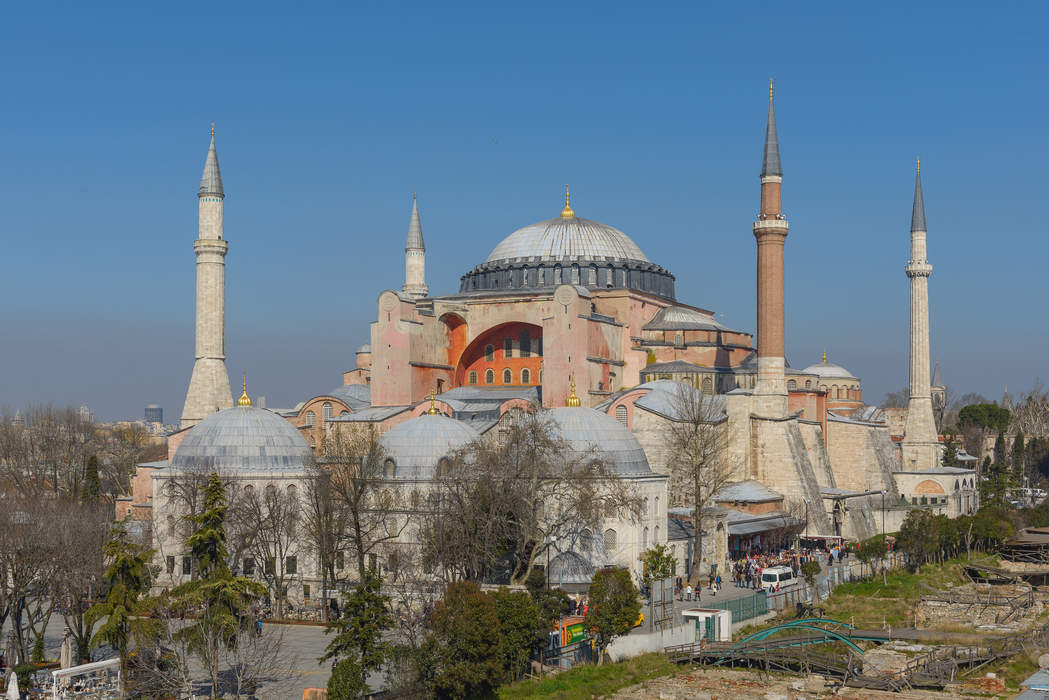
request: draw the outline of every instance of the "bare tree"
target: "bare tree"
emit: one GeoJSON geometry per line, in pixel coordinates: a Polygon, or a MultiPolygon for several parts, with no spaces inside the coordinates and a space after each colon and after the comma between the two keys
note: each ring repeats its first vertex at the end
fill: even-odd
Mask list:
{"type": "Polygon", "coordinates": [[[236,530],[237,534],[232,539],[242,541],[243,551],[254,564],[255,572],[244,571],[245,575],[257,575],[267,584],[277,618],[283,618],[287,586],[298,574],[298,560],[302,549],[300,545],[302,505],[292,485],[283,490],[270,483],[260,494],[251,485],[240,490],[239,498],[231,499],[232,505],[227,532],[236,530]]]}
{"type": "Polygon", "coordinates": [[[700,575],[704,521],[704,510],[711,502],[712,497],[732,480],[733,472],[724,454],[727,437],[727,420],[720,397],[707,396],[685,384],[680,384],[672,400],[672,416],[665,424],[665,439],[670,455],[669,461],[671,502],[677,505],[693,507],[696,541],[689,569],[689,579],[696,580],[700,575]]]}
{"type": "Polygon", "coordinates": [[[581,453],[561,439],[556,427],[543,411],[533,414],[517,411],[506,415],[496,440],[479,439],[440,462],[434,490],[429,494],[420,532],[424,562],[439,569],[445,580],[484,580],[493,574],[502,559],[512,583],[525,582],[543,548],[567,541],[578,541],[583,532],[594,532],[608,515],[623,512],[638,518],[642,500],[606,463],[598,447],[581,453]]]}
{"type": "Polygon", "coordinates": [[[261,688],[265,688],[265,694],[270,697],[292,697],[293,691],[301,676],[298,670],[298,656],[285,641],[283,626],[268,626],[260,636],[253,630],[240,629],[235,641],[224,649],[224,663],[228,670],[223,675],[228,679],[226,691],[237,700],[256,697],[256,692],[261,688]]]}
{"type": "Polygon", "coordinates": [[[144,427],[135,423],[120,424],[105,435],[105,442],[102,480],[105,489],[115,493],[126,493],[130,487],[130,480],[134,473],[137,465],[142,462],[166,457],[166,446],[155,441],[144,427]]]}
{"type": "Polygon", "coordinates": [[[1049,393],[1040,379],[1036,379],[1030,390],[1020,395],[1013,404],[1011,429],[1016,432],[1031,436],[1044,436],[1049,435],[1049,393]]]}
{"type": "MultiPolygon", "coordinates": [[[[327,524],[344,527],[346,535],[345,544],[356,561],[358,580],[363,580],[371,556],[377,557],[384,545],[397,539],[406,528],[406,521],[387,483],[386,474],[387,464],[378,429],[372,424],[359,426],[351,424],[328,433],[324,441],[324,455],[320,466],[329,473],[327,487],[330,491],[330,507],[340,512],[327,520],[327,524]]],[[[316,515],[312,519],[315,525],[320,522],[316,515]]],[[[336,541],[337,537],[332,533],[331,540],[336,541]]]]}
{"type": "Polygon", "coordinates": [[[85,613],[99,591],[104,566],[102,550],[109,534],[111,520],[104,509],[93,503],[84,503],[70,499],[61,504],[51,525],[60,557],[50,588],[56,606],[72,636],[76,649],[76,661],[89,661],[90,640],[92,631],[85,621],[85,613]]]}
{"type": "Polygon", "coordinates": [[[888,392],[879,408],[906,408],[909,403],[909,387],[904,387],[894,392],[888,392]]]}
{"type": "Polygon", "coordinates": [[[329,615],[329,591],[338,588],[340,582],[345,579],[345,552],[348,547],[347,524],[347,509],[342,507],[331,487],[331,472],[314,465],[305,484],[304,506],[302,516],[303,541],[318,565],[321,576],[321,589],[320,596],[326,621],[329,615]]]}
{"type": "Polygon", "coordinates": [[[96,426],[91,419],[72,407],[60,409],[49,406],[28,406],[17,421],[8,415],[0,424],[0,465],[7,480],[19,493],[26,495],[49,493],[54,496],[65,495],[79,495],[88,456],[97,450],[96,426]]]}

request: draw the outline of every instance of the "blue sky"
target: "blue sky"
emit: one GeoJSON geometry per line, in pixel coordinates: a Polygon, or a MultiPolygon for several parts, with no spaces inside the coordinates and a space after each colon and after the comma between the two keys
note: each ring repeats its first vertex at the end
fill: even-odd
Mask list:
{"type": "Polygon", "coordinates": [[[338,383],[367,334],[379,291],[403,284],[403,247],[413,190],[418,190],[432,293],[453,292],[462,275],[514,229],[560,212],[563,183],[571,182],[575,212],[626,231],[652,259],[675,272],[680,300],[717,311],[724,324],[754,330],[754,236],[768,78],[775,75],[787,218],[787,347],[794,367],[817,361],[821,350],[862,378],[870,403],[905,384],[907,375],[907,257],[915,156],[921,156],[929,232],[933,352],[952,388],[999,397],[1005,384],[1015,393],[1047,373],[1045,234],[1047,71],[1044,2],[990,7],[984,3],[477,3],[7,3],[0,10],[0,60],[4,64],[0,149],[0,405],[87,403],[100,418],[138,417],[146,403],[160,403],[169,422],[179,416],[192,364],[196,193],[213,120],[226,190],[228,365],[233,380],[246,370],[252,394],[265,394],[271,406],[289,405],[338,383]]]}

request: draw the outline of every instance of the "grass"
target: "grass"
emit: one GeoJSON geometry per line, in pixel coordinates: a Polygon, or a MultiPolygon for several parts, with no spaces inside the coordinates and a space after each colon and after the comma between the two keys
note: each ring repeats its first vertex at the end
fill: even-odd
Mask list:
{"type": "Polygon", "coordinates": [[[667,676],[682,672],[681,667],[668,661],[663,654],[649,653],[617,663],[607,663],[601,666],[591,665],[580,666],[546,679],[523,681],[499,688],[498,695],[499,700],[523,700],[529,698],[544,698],[552,700],[589,700],[594,697],[604,697],[616,691],[648,680],[667,676]]]}
{"type": "Polygon", "coordinates": [[[1021,682],[1039,670],[1039,666],[1027,654],[1021,653],[977,670],[968,678],[978,678],[989,672],[993,672],[1005,681],[1006,687],[1014,690],[1019,688],[1021,682]]]}

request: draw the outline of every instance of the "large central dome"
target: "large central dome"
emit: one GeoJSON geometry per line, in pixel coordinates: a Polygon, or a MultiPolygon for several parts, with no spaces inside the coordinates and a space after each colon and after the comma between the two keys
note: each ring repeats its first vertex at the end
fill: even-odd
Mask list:
{"type": "Polygon", "coordinates": [[[573,216],[545,220],[516,230],[496,246],[485,262],[507,261],[521,258],[538,259],[553,259],[574,258],[623,260],[649,262],[647,258],[638,246],[624,233],[615,228],[595,221],[573,216]]]}
{"type": "Polygon", "coordinates": [[[595,290],[612,289],[631,289],[668,299],[674,299],[674,277],[668,270],[650,261],[632,239],[620,230],[601,223],[576,216],[569,203],[566,190],[566,202],[560,217],[546,220],[518,229],[502,240],[482,263],[462,276],[460,293],[489,295],[529,291],[550,290],[561,284],[570,284],[595,290]]]}

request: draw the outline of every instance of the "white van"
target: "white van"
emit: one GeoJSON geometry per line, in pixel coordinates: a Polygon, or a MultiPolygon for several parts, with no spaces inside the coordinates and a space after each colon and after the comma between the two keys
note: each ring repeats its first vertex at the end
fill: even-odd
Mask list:
{"type": "Polygon", "coordinates": [[[761,574],[761,585],[762,589],[768,591],[775,590],[778,584],[780,589],[797,584],[797,580],[791,568],[786,566],[777,566],[764,569],[761,574]]]}

